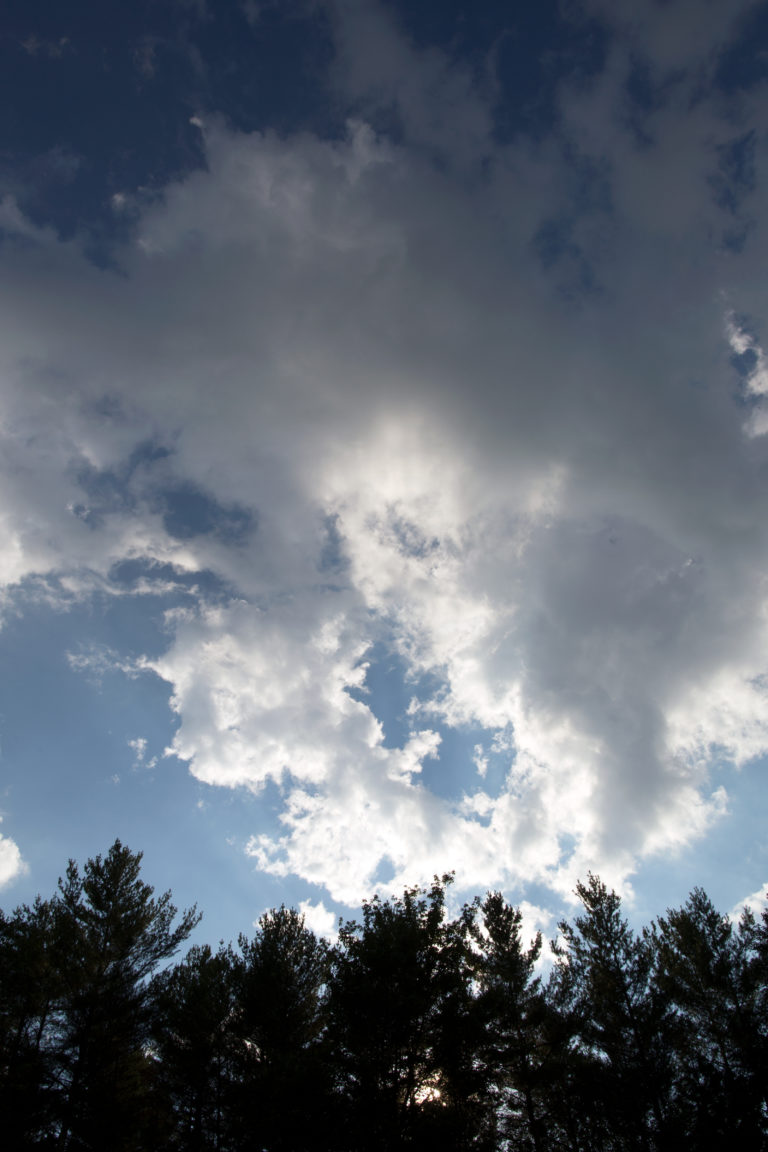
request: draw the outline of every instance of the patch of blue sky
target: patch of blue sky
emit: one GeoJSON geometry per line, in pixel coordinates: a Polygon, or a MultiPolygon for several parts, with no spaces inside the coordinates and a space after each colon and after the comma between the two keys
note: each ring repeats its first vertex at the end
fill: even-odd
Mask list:
{"type": "Polygon", "coordinates": [[[439,733],[441,740],[437,757],[425,757],[419,779],[420,783],[441,798],[459,802],[467,792],[479,788],[493,796],[497,795],[504,784],[512,758],[511,752],[494,746],[493,733],[470,725],[451,727],[440,720],[439,714],[422,711],[415,713],[409,711],[413,699],[423,705],[436,697],[442,684],[435,674],[417,678],[409,674],[406,662],[382,642],[376,642],[366,655],[367,672],[364,687],[348,689],[351,696],[367,705],[382,725],[384,747],[401,749],[415,730],[429,728],[439,733]],[[478,770],[478,755],[484,763],[484,776],[478,770]]]}
{"type": "MultiPolygon", "coordinates": [[[[162,515],[163,524],[168,534],[176,539],[188,540],[201,535],[213,535],[228,545],[244,544],[258,527],[258,518],[255,511],[236,503],[224,505],[199,486],[189,482],[161,476],[156,478],[148,500],[152,509],[162,515]]],[[[83,501],[74,505],[72,512],[92,529],[100,528],[110,513],[136,509],[140,499],[136,489],[146,489],[148,475],[155,466],[173,468],[173,451],[165,445],[148,440],[139,443],[122,464],[112,469],[97,469],[88,463],[78,462],[74,475],[83,494],[83,501]]],[[[120,420],[121,412],[114,414],[120,420]]]]}
{"type": "Polygon", "coordinates": [[[371,895],[377,894],[385,898],[390,894],[392,882],[396,874],[396,869],[392,861],[385,855],[379,862],[371,887],[371,895]]]}
{"type": "MultiPolygon", "coordinates": [[[[88,461],[79,460],[72,463],[72,470],[76,481],[83,494],[83,502],[73,507],[73,512],[91,527],[96,528],[102,524],[104,516],[112,512],[134,509],[137,499],[131,483],[139,472],[169,458],[173,454],[169,448],[150,439],[142,441],[134,448],[129,457],[110,468],[98,468],[88,461]]],[[[120,404],[104,397],[93,410],[106,419],[119,423],[127,419],[120,404]]]]}
{"type": "Polygon", "coordinates": [[[406,663],[383,642],[376,642],[366,653],[364,661],[367,666],[364,686],[346,689],[352,698],[366,704],[382,725],[384,748],[402,748],[407,741],[413,728],[408,709],[412,698],[418,694],[418,683],[408,678],[406,663]]]}
{"type": "Polygon", "coordinates": [[[17,841],[29,869],[3,895],[5,904],[32,901],[37,893],[51,893],[70,856],[81,861],[107,849],[116,836],[135,849],[144,850],[147,879],[159,890],[171,888],[178,906],[197,903],[207,916],[196,937],[201,941],[234,938],[274,901],[296,903],[307,894],[261,875],[257,878],[243,847],[253,831],[276,832],[278,803],[268,789],[260,795],[209,787],[193,778],[187,764],[163,753],[172,740],[178,721],[169,706],[169,685],[152,673],[132,671],[135,656],[156,654],[166,646],[160,603],[155,612],[138,611],[135,597],[108,597],[63,611],[44,605],[27,605],[23,615],[9,617],[0,636],[0,743],[3,769],[2,832],[17,841]]]}
{"type": "Polygon", "coordinates": [[[50,5],[46,14],[37,7],[33,21],[26,6],[12,5],[4,24],[17,33],[3,37],[2,64],[3,107],[11,108],[21,92],[32,103],[23,121],[6,114],[1,121],[6,150],[13,155],[19,196],[26,213],[40,223],[53,224],[65,238],[86,226],[96,235],[101,228],[118,229],[122,221],[111,210],[110,195],[149,182],[164,181],[202,163],[199,135],[192,126],[184,128],[190,117],[190,97],[194,82],[194,63],[190,52],[170,50],[158,75],[142,76],[138,57],[143,43],[176,46],[180,38],[171,21],[166,28],[153,21],[149,26],[126,6],[110,6],[109,20],[100,21],[91,7],[50,5]]]}
{"type": "Polygon", "coordinates": [[[768,758],[762,757],[737,769],[725,763],[711,774],[710,788],[725,787],[728,795],[727,811],[710,828],[706,836],[675,853],[665,851],[664,855],[649,859],[641,864],[632,882],[637,895],[632,922],[645,923],[661,914],[669,907],[679,907],[696,885],[705,890],[719,911],[725,914],[768,881],[768,837],[766,833],[765,774],[768,767],[768,758]]]}
{"type": "Polygon", "coordinates": [[[516,757],[514,747],[508,739],[497,740],[497,733],[476,728],[471,734],[473,743],[472,752],[472,761],[476,774],[475,778],[470,778],[474,786],[481,789],[490,796],[497,797],[506,785],[510,770],[516,757]]]}
{"type": "Polygon", "coordinates": [[[111,669],[115,627],[104,627],[104,618],[91,607],[61,612],[44,606],[29,610],[21,617],[8,620],[0,636],[0,695],[3,701],[0,731],[3,749],[5,830],[14,836],[30,866],[29,881],[35,891],[40,883],[41,864],[61,869],[69,855],[91,854],[103,848],[104,830],[133,821],[137,832],[147,814],[157,815],[156,796],[149,807],[141,794],[158,778],[146,765],[161,754],[173,736],[174,719],[168,708],[168,687],[151,674],[132,677],[128,686],[125,673],[111,669]],[[128,741],[144,739],[143,769],[134,786],[119,788],[137,756],[128,741]],[[91,663],[74,667],[67,654],[78,650],[91,663]],[[86,656],[82,644],[86,636],[95,645],[86,656]]]}
{"type": "MultiPolygon", "coordinates": [[[[154,561],[141,557],[119,561],[110,569],[109,578],[111,583],[121,588],[124,595],[134,589],[139,595],[139,589],[153,594],[153,602],[160,605],[161,611],[187,602],[185,591],[193,592],[208,601],[222,597],[227,598],[231,593],[231,587],[217,574],[208,570],[180,571],[169,563],[154,561]],[[157,590],[152,592],[153,584],[157,590]]],[[[132,608],[126,604],[127,618],[132,619],[132,608]]],[[[156,616],[156,612],[150,620],[150,628],[156,616]]],[[[114,605],[112,611],[118,611],[118,605],[114,605]]]]}
{"type": "Polygon", "coordinates": [[[317,569],[328,581],[328,587],[337,588],[349,568],[349,560],[345,552],[343,538],[338,526],[338,514],[325,516],[323,527],[325,532],[317,569]]]}
{"type": "Polygon", "coordinates": [[[190,539],[200,535],[213,535],[230,545],[244,543],[257,527],[258,521],[255,513],[237,504],[225,506],[191,483],[185,483],[160,489],[156,495],[157,502],[163,509],[163,524],[169,535],[177,539],[190,539]]]}
{"type": "Polygon", "coordinates": [[[131,213],[115,212],[113,197],[140,191],[144,198],[171,181],[205,164],[201,135],[190,119],[225,109],[229,124],[246,131],[273,129],[287,133],[300,127],[341,136],[344,119],[326,95],[326,72],[333,53],[327,14],[320,6],[284,3],[189,5],[140,0],[103,7],[45,2],[30,5],[13,0],[4,6],[4,35],[0,40],[0,130],[4,144],[3,167],[12,167],[16,195],[26,214],[37,223],[54,226],[62,237],[88,232],[87,252],[98,265],[110,264],[112,248],[131,232],[131,213]]]}
{"type": "Polygon", "coordinates": [[[494,111],[494,126],[497,137],[502,143],[523,133],[534,139],[541,138],[552,129],[559,116],[558,93],[560,83],[567,77],[576,75],[585,84],[589,77],[598,74],[604,65],[609,38],[604,25],[582,13],[580,19],[569,19],[565,7],[553,0],[542,4],[514,6],[514,18],[506,27],[497,29],[493,57],[499,94],[494,111]]]}
{"type": "Polygon", "coordinates": [[[459,0],[422,0],[418,5],[405,0],[390,0],[399,22],[418,49],[438,47],[453,61],[460,61],[484,91],[494,88],[493,126],[498,141],[507,141],[522,132],[535,136],[551,128],[557,116],[556,101],[558,82],[577,68],[583,78],[602,68],[607,37],[603,26],[597,21],[583,17],[570,20],[558,0],[543,0],[539,3],[510,5],[501,1],[469,6],[459,0]],[[489,85],[489,71],[494,79],[489,85]]]}
{"type": "Polygon", "coordinates": [[[480,790],[494,797],[500,791],[509,768],[509,753],[503,756],[491,751],[492,736],[486,730],[469,726],[451,727],[435,724],[435,729],[440,733],[441,741],[437,757],[425,759],[421,775],[422,782],[430,791],[447,800],[460,802],[464,796],[480,790]],[[485,766],[485,774],[481,775],[476,764],[480,756],[485,766]]]}
{"type": "Polygon", "coordinates": [[[344,120],[327,90],[327,72],[335,52],[328,10],[321,4],[267,0],[258,4],[219,5],[211,9],[211,20],[196,30],[195,43],[211,64],[207,77],[206,104],[214,109],[227,108],[228,120],[246,132],[268,128],[281,132],[310,129],[324,136],[341,136],[344,132],[344,120]]]}

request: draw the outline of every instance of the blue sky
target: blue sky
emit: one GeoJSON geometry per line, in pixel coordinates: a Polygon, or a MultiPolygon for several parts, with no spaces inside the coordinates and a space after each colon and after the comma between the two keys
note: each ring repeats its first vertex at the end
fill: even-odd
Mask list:
{"type": "Polygon", "coordinates": [[[67,861],[104,852],[116,836],[145,854],[147,880],[204,910],[199,939],[232,939],[274,904],[297,904],[323,932],[378,888],[389,892],[455,869],[457,900],[499,887],[550,937],[578,879],[595,870],[625,894],[631,915],[643,922],[702,885],[725,911],[766,888],[765,777],[768,749],[768,363],[766,356],[768,5],[750,0],[602,0],[522,5],[393,0],[141,0],[128,4],[8,3],[0,30],[0,681],[0,878],[5,907],[52,890],[67,861]]]}

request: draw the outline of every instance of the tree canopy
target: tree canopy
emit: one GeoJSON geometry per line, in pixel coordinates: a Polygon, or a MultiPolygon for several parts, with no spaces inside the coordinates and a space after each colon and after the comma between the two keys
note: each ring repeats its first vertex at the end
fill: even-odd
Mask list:
{"type": "Polygon", "coordinates": [[[612,1152],[768,1146],[768,911],[758,920],[747,910],[737,925],[717,911],[701,889],[639,933],[633,932],[614,893],[595,875],[577,886],[581,912],[561,925],[550,971],[540,965],[542,942],[523,940],[522,915],[496,891],[448,913],[450,874],[386,899],[376,895],[362,905],[361,918],[341,923],[335,944],[316,937],[296,910],[282,907],[262,915],[253,936],[216,949],[196,944],[179,962],[171,962],[200,918],[194,908],[179,916],[168,892],[158,898],[141,876],[141,856],[116,841],[105,856],[69,866],[54,895],[0,915],[0,1102],[6,1147],[126,1152],[141,1149],[235,1152],[358,1152],[400,1148],[544,1152],[612,1152]]]}

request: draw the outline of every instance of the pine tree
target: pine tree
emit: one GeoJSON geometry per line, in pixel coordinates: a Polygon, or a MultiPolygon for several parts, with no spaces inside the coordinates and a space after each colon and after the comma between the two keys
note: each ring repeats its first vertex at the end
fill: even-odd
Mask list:
{"type": "Polygon", "coordinates": [[[549,986],[550,1001],[570,1031],[570,1057],[563,1067],[563,1123],[573,1143],[586,1149],[622,1149],[644,1151],[666,1146],[672,1078],[669,1043],[672,1013],[653,980],[656,946],[653,936],[646,931],[636,937],[621,913],[620,897],[591,873],[586,884],[578,883],[576,891],[584,906],[584,914],[559,925],[564,943],[552,944],[557,960],[549,986]]]}
{"type": "Polygon", "coordinates": [[[61,1093],[57,1147],[69,1150],[92,1148],[115,1150],[143,1148],[143,1127],[157,1124],[152,1102],[153,1062],[149,1048],[152,1008],[148,979],[160,963],[172,956],[200,919],[194,908],[184,913],[178,926],[172,927],[177,911],[168,892],[155,900],[152,888],[140,879],[141,853],[133,853],[116,839],[106,856],[87,861],[81,878],[77,865],[71,860],[56,899],[57,936],[60,943],[61,1027],[55,1050],[61,1093]]]}
{"type": "Polygon", "coordinates": [[[241,936],[233,964],[235,1010],[231,1026],[234,1039],[234,1087],[233,1108],[235,1148],[250,1152],[301,1152],[326,1147],[331,1124],[329,1071],[322,1044],[324,1036],[324,996],[328,973],[328,946],[307,927],[300,912],[282,907],[262,915],[254,939],[241,936]]]}
{"type": "Polygon", "coordinates": [[[52,1046],[61,1024],[59,1007],[62,989],[56,945],[54,903],[37,898],[33,906],[21,906],[8,916],[0,913],[0,1112],[3,1118],[4,1139],[15,1149],[36,1146],[50,1130],[56,1101],[56,1068],[52,1056],[52,1046]]]}
{"type": "Polygon", "coordinates": [[[473,966],[468,940],[469,909],[456,921],[445,920],[445,887],[451,876],[436,881],[428,892],[416,887],[406,890],[403,897],[384,901],[376,897],[364,903],[362,924],[351,920],[341,927],[330,980],[330,1024],[335,1060],[346,1105],[343,1148],[394,1149],[404,1147],[453,1149],[482,1146],[483,1117],[482,1084],[475,1064],[471,986],[473,966]]]}
{"type": "Polygon", "coordinates": [[[235,1009],[233,978],[235,959],[231,946],[220,946],[216,953],[204,945],[193,947],[181,963],[155,977],[151,990],[156,1006],[153,1046],[158,1060],[158,1080],[169,1104],[173,1122],[169,1146],[187,1152],[216,1152],[232,1146],[230,1134],[234,1045],[233,1028],[235,1009]]]}
{"type": "Polygon", "coordinates": [[[764,998],[766,988],[760,963],[761,931],[748,909],[737,926],[717,911],[705,892],[697,887],[682,908],[668,911],[656,926],[659,986],[675,1005],[677,1016],[677,1111],[681,1137],[688,1148],[708,1148],[734,1140],[742,1146],[756,1149],[768,1147],[768,1040],[764,998]]]}
{"type": "Polygon", "coordinates": [[[479,907],[480,922],[472,926],[477,952],[476,980],[477,984],[476,1012],[483,1028],[480,1057],[488,1088],[494,1099],[501,1139],[507,1140],[510,1148],[530,1148],[537,1152],[549,1152],[555,1147],[553,1131],[547,1117],[546,1087],[552,1064],[546,1033],[547,1010],[539,978],[533,974],[541,951],[541,935],[537,936],[527,949],[522,943],[522,912],[506,903],[500,892],[489,893],[479,907]]]}

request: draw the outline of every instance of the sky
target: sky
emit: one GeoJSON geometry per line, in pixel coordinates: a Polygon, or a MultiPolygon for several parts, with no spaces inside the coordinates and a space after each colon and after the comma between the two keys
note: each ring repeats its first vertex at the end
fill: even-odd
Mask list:
{"type": "Polygon", "coordinates": [[[105,852],[116,837],[144,855],[144,878],[205,914],[196,939],[230,940],[279,903],[300,907],[314,930],[329,933],[375,891],[387,895],[453,870],[455,902],[498,888],[549,938],[590,869],[622,893],[629,915],[643,924],[702,885],[724,912],[767,889],[768,643],[768,3],[751,0],[572,0],[470,4],[453,0],[116,0],[109,3],[6,0],[0,35],[0,901],[6,909],[52,892],[67,863],[105,852]]]}

